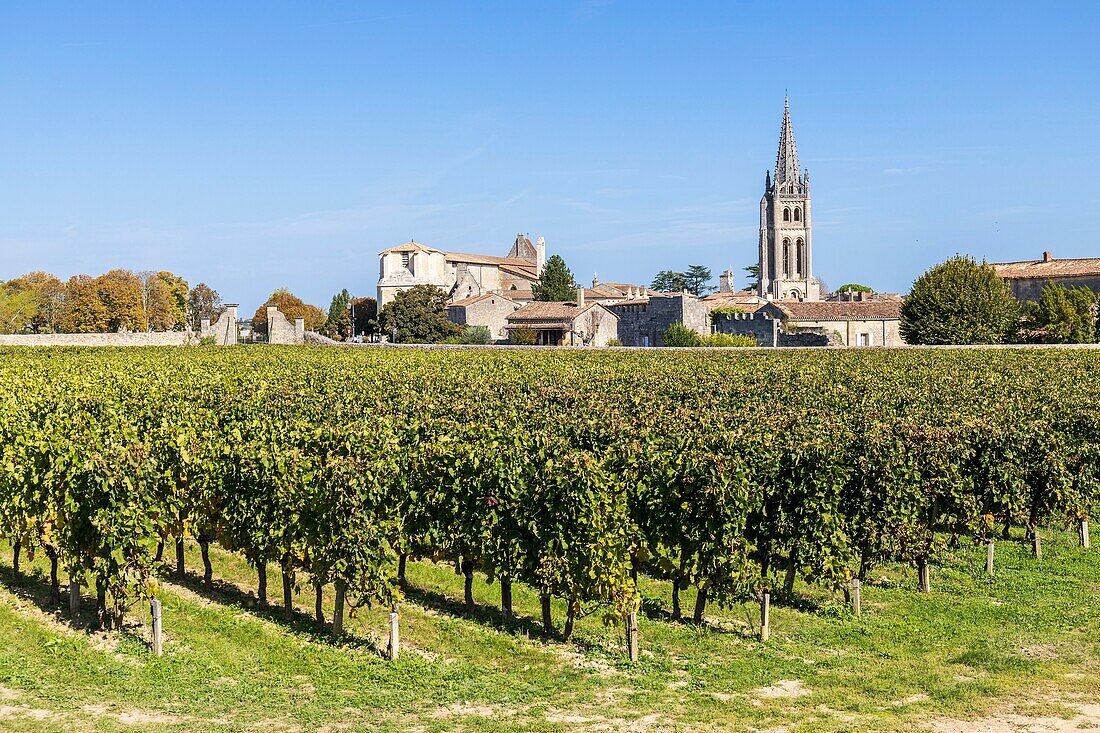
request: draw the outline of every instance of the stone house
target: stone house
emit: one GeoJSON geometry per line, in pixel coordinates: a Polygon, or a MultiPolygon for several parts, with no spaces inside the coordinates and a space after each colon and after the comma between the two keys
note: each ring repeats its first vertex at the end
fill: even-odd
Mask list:
{"type": "Polygon", "coordinates": [[[507,316],[506,330],[510,332],[520,329],[530,329],[536,333],[536,343],[540,345],[559,346],[607,346],[612,338],[616,338],[618,333],[618,317],[611,309],[599,303],[585,302],[584,289],[579,288],[576,301],[559,302],[555,301],[532,301],[507,316]]]}
{"type": "Polygon", "coordinates": [[[530,291],[538,279],[545,261],[545,241],[540,237],[534,245],[526,235],[520,234],[505,257],[445,251],[413,241],[385,250],[379,254],[379,278],[377,286],[377,301],[379,309],[391,301],[397,293],[420,284],[436,286],[443,290],[451,301],[474,297],[490,292],[503,293],[518,291],[530,291]]]}
{"type": "Polygon", "coordinates": [[[1038,301],[1044,286],[1049,283],[1055,283],[1068,287],[1084,287],[1100,294],[1100,258],[1055,259],[1050,252],[1044,252],[1042,259],[1007,263],[995,263],[991,265],[1000,277],[1006,281],[1017,299],[1023,301],[1038,301]]]}
{"type": "MultiPolygon", "coordinates": [[[[814,302],[774,301],[761,308],[757,313],[781,321],[783,333],[813,333],[828,337],[830,345],[849,346],[876,346],[899,347],[905,345],[899,333],[901,299],[874,298],[858,299],[843,301],[818,301],[814,302]]],[[[779,345],[784,345],[784,339],[780,336],[779,345]]]]}
{"type": "Polygon", "coordinates": [[[484,326],[488,328],[491,336],[494,340],[504,340],[508,339],[507,326],[507,317],[521,308],[522,304],[500,294],[486,293],[478,296],[461,299],[448,304],[446,311],[448,320],[463,326],[484,326]]]}

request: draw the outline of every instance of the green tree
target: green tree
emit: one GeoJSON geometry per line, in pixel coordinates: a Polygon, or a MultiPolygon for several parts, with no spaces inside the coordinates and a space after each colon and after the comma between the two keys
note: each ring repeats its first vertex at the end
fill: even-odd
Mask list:
{"type": "Polygon", "coordinates": [[[1020,307],[1007,285],[989,265],[977,263],[973,258],[959,255],[935,266],[918,278],[902,304],[900,318],[900,333],[906,342],[912,344],[993,344],[1005,342],[1014,336],[1020,307]]]}
{"type": "Polygon", "coordinates": [[[716,288],[710,284],[712,279],[712,273],[710,269],[702,265],[691,265],[686,272],[682,274],[688,292],[700,297],[713,292],[716,288]]]}
{"type": "Polygon", "coordinates": [[[743,290],[751,292],[754,292],[758,290],[760,282],[760,268],[759,264],[753,264],[743,268],[748,275],[748,279],[743,290]]]}
{"type": "Polygon", "coordinates": [[[838,293],[850,292],[859,293],[875,293],[874,289],[869,286],[856,283],[847,283],[836,288],[835,292],[838,293]]]}
{"type": "Polygon", "coordinates": [[[539,281],[533,288],[534,299],[538,301],[572,301],[576,295],[576,284],[573,275],[562,257],[558,255],[554,255],[545,262],[539,281]]]}
{"type": "Polygon", "coordinates": [[[379,318],[382,333],[389,336],[397,343],[437,343],[461,332],[461,327],[447,319],[445,311],[447,294],[441,289],[431,285],[416,285],[409,289],[398,293],[393,300],[382,308],[379,318]]]}
{"type": "Polygon", "coordinates": [[[1042,340],[1048,343],[1094,343],[1097,339],[1097,297],[1089,288],[1070,288],[1054,283],[1048,283],[1041,292],[1040,299],[1037,303],[1028,304],[1031,325],[1045,332],[1042,340]]]}
{"type": "Polygon", "coordinates": [[[353,298],[351,305],[353,324],[353,336],[370,336],[376,333],[378,329],[378,309],[376,299],[368,297],[353,298]]]}
{"type": "Polygon", "coordinates": [[[653,279],[650,286],[652,290],[666,293],[681,292],[687,289],[687,284],[684,273],[668,270],[664,270],[657,273],[653,279]]]}
{"type": "Polygon", "coordinates": [[[5,283],[0,283],[0,333],[18,333],[27,330],[38,316],[39,312],[39,301],[35,292],[29,288],[23,286],[16,280],[5,283]]]}
{"type": "Polygon", "coordinates": [[[327,316],[324,332],[329,337],[341,340],[346,339],[351,335],[351,323],[350,306],[351,296],[346,288],[339,293],[333,296],[327,316]]]}
{"type": "Polygon", "coordinates": [[[674,323],[667,328],[663,335],[663,344],[667,347],[695,347],[701,345],[701,339],[698,333],[681,323],[674,323]]]}

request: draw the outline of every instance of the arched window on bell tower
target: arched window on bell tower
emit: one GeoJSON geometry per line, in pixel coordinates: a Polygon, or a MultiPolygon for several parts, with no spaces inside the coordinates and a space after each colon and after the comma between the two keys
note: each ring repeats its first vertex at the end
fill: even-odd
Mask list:
{"type": "Polygon", "coordinates": [[[793,212],[793,221],[797,222],[801,221],[801,208],[796,207],[793,212]]]}
{"type": "Polygon", "coordinates": [[[782,243],[783,251],[783,277],[786,278],[790,277],[791,268],[790,267],[790,239],[784,238],[782,243]]]}
{"type": "Polygon", "coordinates": [[[803,239],[799,238],[796,242],[796,271],[798,276],[800,277],[805,273],[804,246],[803,239]]]}
{"type": "Polygon", "coordinates": [[[791,222],[791,210],[788,208],[784,208],[783,213],[783,222],[791,222]]]}

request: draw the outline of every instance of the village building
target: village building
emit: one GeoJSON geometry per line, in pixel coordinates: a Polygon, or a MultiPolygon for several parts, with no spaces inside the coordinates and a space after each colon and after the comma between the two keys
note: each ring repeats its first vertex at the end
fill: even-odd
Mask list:
{"type": "Polygon", "coordinates": [[[446,311],[448,320],[462,326],[483,326],[487,327],[493,340],[507,340],[507,318],[522,307],[523,303],[498,293],[486,293],[452,302],[447,305],[446,311]]]}
{"type": "Polygon", "coordinates": [[[1005,280],[1010,287],[1014,296],[1020,301],[1038,301],[1044,286],[1053,283],[1069,287],[1084,287],[1100,294],[1100,258],[1079,258],[1055,259],[1049,251],[1043,253],[1042,259],[1004,263],[993,263],[992,266],[999,276],[1005,280]]]}
{"type": "Polygon", "coordinates": [[[451,302],[490,293],[529,292],[538,279],[545,262],[545,240],[540,236],[533,245],[526,234],[519,234],[507,255],[502,257],[446,251],[413,241],[382,251],[379,256],[379,278],[377,286],[377,301],[379,309],[391,301],[397,293],[418,285],[431,285],[442,289],[451,302]]]}
{"type": "Polygon", "coordinates": [[[618,318],[612,310],[600,303],[585,302],[585,289],[578,288],[576,301],[531,301],[506,317],[506,330],[510,333],[520,329],[527,329],[535,332],[536,344],[546,346],[607,346],[618,334],[618,318]]]}
{"type": "MultiPolygon", "coordinates": [[[[894,297],[875,297],[870,294],[854,294],[849,300],[808,302],[788,301],[774,301],[763,307],[759,313],[782,322],[782,332],[790,334],[816,334],[827,338],[829,345],[856,347],[897,347],[905,345],[899,333],[901,299],[894,297]]],[[[778,345],[785,345],[781,338],[778,345]]]]}
{"type": "Polygon", "coordinates": [[[680,323],[702,335],[711,333],[709,309],[705,303],[691,293],[647,293],[640,296],[620,301],[607,306],[618,318],[618,337],[623,346],[664,346],[663,334],[672,324],[680,323]]]}

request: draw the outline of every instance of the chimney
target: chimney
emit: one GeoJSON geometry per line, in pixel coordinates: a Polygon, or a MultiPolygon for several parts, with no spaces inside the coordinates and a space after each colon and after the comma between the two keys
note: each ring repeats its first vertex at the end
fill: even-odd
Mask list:
{"type": "Polygon", "coordinates": [[[540,277],[544,267],[546,258],[546,247],[544,237],[539,236],[536,241],[535,247],[536,253],[536,275],[540,277]]]}
{"type": "Polygon", "coordinates": [[[1043,260],[1044,262],[1048,262],[1052,261],[1052,253],[1048,251],[1044,251],[1043,254],[1043,260]]]}
{"type": "Polygon", "coordinates": [[[583,287],[578,287],[576,290],[576,301],[578,308],[584,308],[585,304],[585,296],[583,287]]]}
{"type": "Polygon", "coordinates": [[[729,268],[719,276],[720,283],[719,292],[726,293],[731,293],[734,289],[734,274],[732,268],[729,268]]]}

